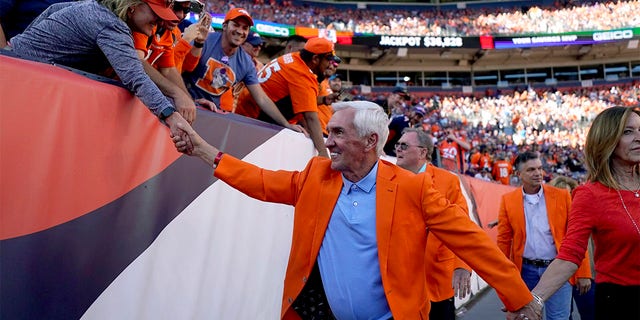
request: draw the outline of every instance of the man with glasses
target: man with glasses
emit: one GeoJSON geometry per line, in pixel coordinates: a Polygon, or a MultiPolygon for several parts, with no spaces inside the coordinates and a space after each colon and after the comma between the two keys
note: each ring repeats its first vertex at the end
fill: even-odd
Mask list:
{"type": "MultiPolygon", "coordinates": [[[[454,297],[464,298],[470,291],[470,268],[450,250],[436,237],[429,233],[427,239],[427,246],[425,256],[426,278],[429,298],[431,302],[430,319],[449,320],[455,320],[455,310],[454,297]]],[[[434,146],[432,137],[422,130],[414,128],[405,128],[402,136],[395,145],[395,149],[397,156],[397,165],[414,173],[426,172],[433,181],[434,187],[452,203],[458,206],[468,213],[466,198],[462,195],[459,178],[455,174],[430,164],[434,146]]]]}
{"type": "MultiPolygon", "coordinates": [[[[319,91],[319,83],[324,80],[326,71],[335,60],[334,44],[328,40],[321,38],[313,38],[308,40],[303,49],[298,52],[289,53],[271,61],[258,74],[260,84],[270,99],[275,102],[278,108],[290,123],[301,124],[308,132],[320,156],[329,157],[324,144],[323,133],[318,114],[318,103],[329,105],[334,102],[334,95],[325,95],[323,101],[318,101],[319,91]]],[[[274,122],[258,108],[255,101],[245,89],[240,95],[237,113],[269,122],[274,122]]]]}
{"type": "Polygon", "coordinates": [[[247,52],[251,58],[257,70],[261,70],[264,64],[257,59],[263,46],[264,42],[262,38],[258,33],[251,31],[248,36],[242,47],[246,53],[247,52]]]}

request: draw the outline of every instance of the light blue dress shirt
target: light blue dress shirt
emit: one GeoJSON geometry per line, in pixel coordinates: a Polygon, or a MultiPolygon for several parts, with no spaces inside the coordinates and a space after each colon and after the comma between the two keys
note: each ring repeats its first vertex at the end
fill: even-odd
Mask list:
{"type": "Polygon", "coordinates": [[[343,177],[343,187],[333,212],[322,243],[318,258],[318,264],[328,302],[334,315],[338,319],[389,319],[391,315],[382,284],[378,254],[376,230],[376,181],[378,165],[377,163],[366,176],[354,184],[343,177]]]}
{"type": "Polygon", "coordinates": [[[529,259],[542,259],[547,260],[554,259],[557,254],[557,252],[549,224],[544,193],[544,189],[541,187],[538,193],[531,195],[523,192],[524,210],[526,222],[526,237],[523,257],[529,259]]]}

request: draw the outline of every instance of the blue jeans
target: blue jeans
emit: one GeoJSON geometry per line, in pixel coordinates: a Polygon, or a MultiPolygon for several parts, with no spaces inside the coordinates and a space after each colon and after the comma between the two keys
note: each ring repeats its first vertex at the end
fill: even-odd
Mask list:
{"type": "Polygon", "coordinates": [[[586,293],[582,295],[579,294],[579,290],[574,287],[573,290],[573,298],[575,302],[580,315],[580,320],[595,320],[595,282],[591,281],[592,283],[590,290],[586,293]]]}
{"type": "MultiPolygon", "coordinates": [[[[565,320],[569,319],[572,301],[572,287],[567,281],[560,289],[545,302],[544,311],[546,315],[545,320],[565,320]]],[[[547,267],[539,267],[523,263],[521,273],[522,278],[531,291],[536,286],[547,267]]]]}

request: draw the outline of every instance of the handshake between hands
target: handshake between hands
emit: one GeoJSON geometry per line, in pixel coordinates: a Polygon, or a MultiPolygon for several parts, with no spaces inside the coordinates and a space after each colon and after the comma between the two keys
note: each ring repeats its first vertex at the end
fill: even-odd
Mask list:
{"type": "MultiPolygon", "coordinates": [[[[511,312],[507,312],[506,316],[507,320],[542,320],[542,305],[535,299],[520,309],[516,311],[511,312]]],[[[507,311],[504,308],[503,311],[507,311]]]]}
{"type": "Polygon", "coordinates": [[[174,127],[170,127],[170,134],[177,151],[189,155],[198,157],[213,167],[215,156],[218,154],[219,150],[209,144],[200,136],[196,132],[187,122],[177,122],[174,127]]]}

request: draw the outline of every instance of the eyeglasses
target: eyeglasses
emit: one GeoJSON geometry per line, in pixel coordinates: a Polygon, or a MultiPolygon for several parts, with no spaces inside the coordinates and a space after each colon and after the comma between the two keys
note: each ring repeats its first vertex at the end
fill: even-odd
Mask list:
{"type": "Polygon", "coordinates": [[[406,150],[410,147],[426,148],[427,147],[416,145],[410,145],[403,142],[401,143],[395,143],[395,148],[398,149],[405,151],[406,150]]]}
{"type": "Polygon", "coordinates": [[[183,15],[187,15],[191,12],[191,8],[190,6],[186,6],[176,5],[174,3],[173,10],[175,12],[179,12],[181,11],[185,14],[183,15]]]}

